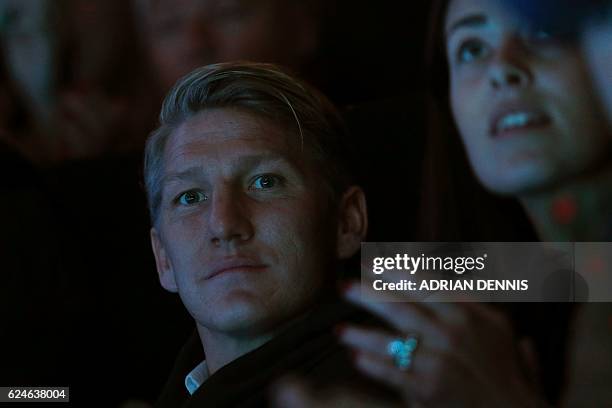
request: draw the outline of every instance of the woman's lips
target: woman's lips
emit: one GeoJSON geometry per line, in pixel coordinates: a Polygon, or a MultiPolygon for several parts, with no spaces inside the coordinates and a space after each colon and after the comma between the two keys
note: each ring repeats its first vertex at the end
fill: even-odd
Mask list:
{"type": "Polygon", "coordinates": [[[515,103],[510,104],[503,104],[498,107],[491,116],[490,125],[490,133],[491,137],[502,137],[526,130],[548,126],[551,122],[550,116],[541,109],[535,107],[525,106],[525,104],[515,103]]]}

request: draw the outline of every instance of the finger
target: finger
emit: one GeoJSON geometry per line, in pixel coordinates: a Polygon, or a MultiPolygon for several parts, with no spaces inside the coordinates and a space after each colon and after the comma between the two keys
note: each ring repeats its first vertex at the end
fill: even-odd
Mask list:
{"type": "MultiPolygon", "coordinates": [[[[393,292],[385,292],[384,297],[385,301],[378,301],[381,297],[381,293],[376,293],[376,297],[369,298],[366,296],[362,296],[362,290],[366,291],[370,290],[369,285],[364,288],[355,281],[346,287],[345,296],[348,300],[365,308],[380,317],[386,320],[395,327],[402,330],[411,328],[402,326],[409,323],[402,314],[407,314],[411,316],[412,324],[415,324],[416,320],[420,315],[418,326],[422,326],[426,320],[429,324],[439,320],[444,321],[454,321],[456,314],[463,308],[453,303],[437,302],[428,302],[421,299],[417,299],[414,295],[403,292],[400,294],[393,292]]],[[[388,279],[382,279],[388,281],[388,279]]]]}
{"type": "MultiPolygon", "coordinates": [[[[352,282],[346,289],[345,296],[348,300],[361,306],[387,321],[396,328],[402,330],[411,329],[403,324],[409,324],[407,319],[402,316],[402,311],[411,310],[411,320],[416,327],[412,329],[423,329],[429,324],[438,324],[453,326],[469,323],[482,326],[481,322],[491,323],[502,329],[506,330],[510,327],[507,317],[499,310],[489,305],[475,302],[438,302],[425,299],[418,299],[413,295],[404,292],[400,294],[393,292],[384,292],[384,298],[389,302],[383,302],[375,299],[382,297],[379,292],[371,300],[361,294],[363,289],[358,283],[352,282]],[[420,314],[420,323],[415,323],[418,316],[414,313],[420,314]]],[[[366,285],[365,291],[370,288],[366,285]]]]}
{"type": "Polygon", "coordinates": [[[375,329],[361,327],[350,325],[341,327],[343,328],[339,332],[339,340],[344,344],[354,349],[358,352],[367,352],[373,354],[379,354],[382,356],[387,356],[388,359],[392,359],[387,350],[390,342],[398,338],[398,336],[375,329]]]}
{"type": "Polygon", "coordinates": [[[466,302],[461,304],[483,322],[488,322],[494,325],[499,329],[506,331],[513,329],[508,316],[503,310],[490,304],[473,302],[466,302]]]}
{"type": "Polygon", "coordinates": [[[375,354],[366,352],[359,352],[354,357],[354,362],[357,369],[367,376],[375,380],[381,381],[383,383],[391,386],[404,394],[409,387],[408,373],[397,368],[391,360],[387,358],[381,358],[379,354],[375,354]]]}
{"type": "Polygon", "coordinates": [[[359,284],[353,283],[346,287],[343,294],[347,300],[365,309],[389,323],[393,327],[404,333],[428,333],[434,322],[434,317],[427,310],[420,307],[417,303],[395,302],[381,302],[369,300],[361,296],[359,284]]]}
{"type": "MultiPolygon", "coordinates": [[[[344,344],[350,347],[354,351],[356,356],[364,355],[368,357],[377,357],[377,362],[385,362],[384,366],[392,370],[401,371],[405,376],[424,375],[441,375],[444,373],[439,372],[441,353],[420,343],[411,355],[412,362],[408,370],[401,370],[396,366],[393,358],[389,351],[389,344],[398,339],[398,337],[380,330],[346,325],[341,331],[339,340],[344,344]],[[419,361],[415,365],[415,357],[419,361]]],[[[388,375],[384,371],[381,375],[388,375]]]]}
{"type": "Polygon", "coordinates": [[[408,370],[401,370],[387,359],[382,359],[375,354],[363,353],[357,354],[354,359],[357,369],[365,375],[393,388],[401,394],[405,401],[412,403],[417,400],[426,401],[448,397],[442,394],[453,385],[460,384],[468,378],[466,372],[458,367],[449,359],[446,364],[439,354],[417,349],[411,365],[408,370]]]}

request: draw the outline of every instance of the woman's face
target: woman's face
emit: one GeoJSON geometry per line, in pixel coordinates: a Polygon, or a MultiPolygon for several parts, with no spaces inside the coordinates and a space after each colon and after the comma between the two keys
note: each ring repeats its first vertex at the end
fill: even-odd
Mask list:
{"type": "Polygon", "coordinates": [[[611,142],[579,50],[574,46],[530,25],[505,6],[503,0],[451,0],[445,22],[446,42],[450,73],[450,97],[452,112],[473,168],[480,181],[491,191],[504,194],[522,194],[542,190],[587,172],[608,158],[611,142]]]}

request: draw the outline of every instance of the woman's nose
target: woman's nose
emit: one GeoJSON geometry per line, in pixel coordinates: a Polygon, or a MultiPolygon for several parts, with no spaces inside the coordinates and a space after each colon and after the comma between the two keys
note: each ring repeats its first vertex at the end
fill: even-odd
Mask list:
{"type": "Polygon", "coordinates": [[[495,89],[501,89],[507,87],[524,87],[531,83],[533,77],[531,69],[529,65],[529,57],[527,52],[521,44],[520,39],[513,37],[505,38],[498,49],[490,67],[489,78],[491,86],[495,89]]]}

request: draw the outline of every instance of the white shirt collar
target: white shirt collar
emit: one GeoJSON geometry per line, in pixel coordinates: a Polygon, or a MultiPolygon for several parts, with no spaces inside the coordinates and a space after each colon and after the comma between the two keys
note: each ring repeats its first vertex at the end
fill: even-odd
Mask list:
{"type": "Polygon", "coordinates": [[[202,384],[208,379],[209,375],[207,365],[205,360],[199,364],[190,372],[189,372],[185,378],[185,385],[190,395],[193,395],[202,384]]]}

